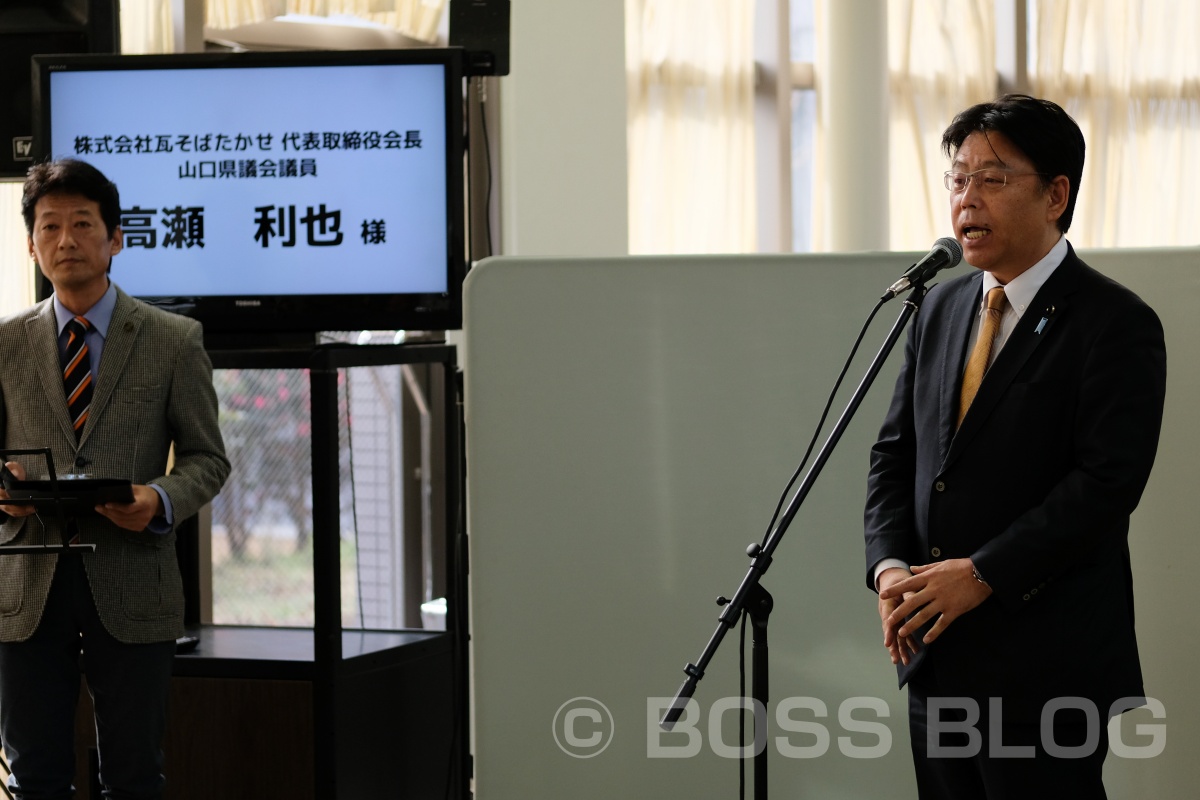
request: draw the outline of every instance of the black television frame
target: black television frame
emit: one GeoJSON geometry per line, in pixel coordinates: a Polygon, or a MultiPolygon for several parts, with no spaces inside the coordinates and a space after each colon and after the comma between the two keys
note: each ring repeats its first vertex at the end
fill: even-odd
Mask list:
{"type": "MultiPolygon", "coordinates": [[[[66,71],[99,71],[403,64],[433,64],[445,67],[447,292],[431,294],[208,295],[195,297],[154,297],[137,295],[141,300],[197,319],[204,324],[206,341],[220,348],[275,346],[311,346],[321,331],[372,330],[397,330],[431,332],[462,329],[462,285],[467,271],[464,166],[466,139],[464,124],[464,51],[459,47],[350,51],[290,51],[148,55],[77,54],[34,56],[32,78],[35,162],[51,157],[50,73],[66,71]]],[[[48,297],[53,289],[40,273],[36,275],[38,300],[48,297]]],[[[110,176],[119,187],[120,176],[110,176]]]]}

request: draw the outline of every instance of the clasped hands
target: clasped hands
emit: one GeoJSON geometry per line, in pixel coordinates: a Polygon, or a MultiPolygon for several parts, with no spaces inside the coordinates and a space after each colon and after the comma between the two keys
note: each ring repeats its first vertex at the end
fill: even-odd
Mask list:
{"type": "MultiPolygon", "coordinates": [[[[132,491],[134,499],[131,503],[108,503],[94,507],[96,512],[110,520],[119,527],[132,531],[144,531],[156,515],[163,515],[164,511],[161,498],[156,490],[147,485],[132,485],[132,491]]],[[[11,517],[26,517],[36,513],[36,506],[30,505],[3,504],[2,509],[11,517]]],[[[17,462],[7,462],[6,465],[17,480],[25,480],[26,474],[23,467],[17,462]]],[[[8,499],[8,493],[0,488],[0,499],[8,499]]]]}
{"type": "Polygon", "coordinates": [[[954,620],[981,604],[993,592],[988,585],[976,579],[973,565],[969,557],[913,566],[910,571],[898,568],[886,569],[879,577],[879,607],[885,647],[890,652],[892,663],[908,664],[912,655],[920,650],[914,634],[927,622],[936,617],[934,624],[921,640],[925,645],[934,642],[954,620]]]}

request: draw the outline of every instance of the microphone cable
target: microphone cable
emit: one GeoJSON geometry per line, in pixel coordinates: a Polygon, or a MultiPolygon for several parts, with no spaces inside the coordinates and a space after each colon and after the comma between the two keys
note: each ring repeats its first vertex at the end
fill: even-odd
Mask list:
{"type": "MultiPolygon", "coordinates": [[[[808,462],[810,456],[824,426],[833,402],[865,336],[879,310],[891,298],[885,294],[875,305],[868,315],[857,336],[829,394],[819,420],[800,462],[781,494],[759,547],[765,548],[771,534],[775,529],[783,506],[808,462]]],[[[741,619],[739,654],[739,697],[746,698],[746,634],[749,615],[743,608],[741,619]]],[[[739,799],[744,800],[746,793],[746,758],[739,758],[739,799]]],[[[746,743],[745,709],[739,716],[739,744],[744,754],[746,743]]],[[[751,709],[756,713],[752,704],[751,709]]]]}
{"type": "Polygon", "coordinates": [[[866,334],[879,310],[890,298],[886,296],[878,300],[863,324],[854,343],[829,394],[819,420],[800,462],[785,486],[765,532],[760,546],[764,548],[777,525],[780,514],[788,497],[808,462],[808,460],[826,422],[832,404],[866,334]]]}

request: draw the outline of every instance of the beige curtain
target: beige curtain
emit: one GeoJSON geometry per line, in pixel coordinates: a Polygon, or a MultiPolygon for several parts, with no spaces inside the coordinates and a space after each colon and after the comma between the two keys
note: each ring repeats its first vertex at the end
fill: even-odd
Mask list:
{"type": "Polygon", "coordinates": [[[1045,0],[1037,3],[1034,83],[1035,93],[1058,102],[1077,120],[1085,135],[1088,149],[1078,205],[1069,236],[1078,247],[1200,245],[1200,96],[1200,4],[1187,0],[1045,0]]]}
{"type": "Polygon", "coordinates": [[[753,0],[626,0],[626,54],[628,110],[629,246],[632,254],[730,253],[754,251],[757,246],[755,198],[753,0]]]}
{"type": "Polygon", "coordinates": [[[121,39],[121,50],[123,54],[146,54],[169,53],[174,51],[171,5],[170,0],[121,0],[120,9],[121,39]]]}
{"type": "Polygon", "coordinates": [[[27,237],[20,209],[22,183],[18,182],[0,183],[0,239],[4,244],[0,251],[0,317],[8,316],[30,305],[34,298],[34,276],[32,262],[28,254],[27,237]]]}
{"type": "Polygon", "coordinates": [[[888,5],[890,107],[889,154],[890,247],[895,250],[924,250],[937,238],[952,234],[947,193],[941,180],[948,163],[940,148],[941,135],[956,113],[971,105],[993,99],[996,94],[995,21],[993,0],[891,0],[888,5]]]}
{"type": "Polygon", "coordinates": [[[382,25],[415,39],[432,44],[436,42],[438,28],[447,0],[206,0],[206,25],[211,28],[226,29],[270,19],[287,14],[315,16],[350,16],[382,25]]]}
{"type": "MultiPolygon", "coordinates": [[[[28,254],[27,237],[20,211],[21,181],[0,183],[0,284],[0,316],[7,316],[32,304],[35,298],[34,268],[28,254]]],[[[170,0],[122,0],[120,17],[122,53],[129,54],[162,53],[173,50],[170,0]]]]}

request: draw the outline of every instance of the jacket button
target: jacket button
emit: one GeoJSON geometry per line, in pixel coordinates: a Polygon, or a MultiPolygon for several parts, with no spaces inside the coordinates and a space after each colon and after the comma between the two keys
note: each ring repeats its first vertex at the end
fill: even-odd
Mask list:
{"type": "Polygon", "coordinates": [[[936,558],[941,556],[941,551],[939,547],[933,547],[931,550],[931,555],[936,558]]]}
{"type": "Polygon", "coordinates": [[[76,468],[81,469],[87,467],[91,463],[90,460],[82,456],[78,456],[75,460],[74,464],[76,468]]]}
{"type": "Polygon", "coordinates": [[[942,493],[945,489],[945,483],[942,481],[937,481],[935,484],[935,490],[942,493]]]}

